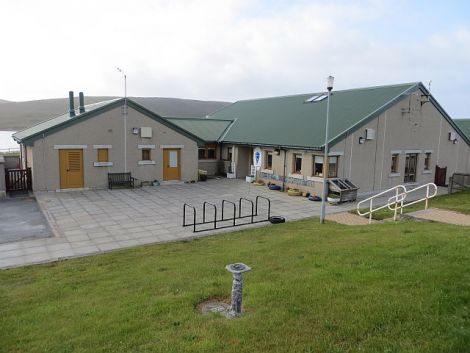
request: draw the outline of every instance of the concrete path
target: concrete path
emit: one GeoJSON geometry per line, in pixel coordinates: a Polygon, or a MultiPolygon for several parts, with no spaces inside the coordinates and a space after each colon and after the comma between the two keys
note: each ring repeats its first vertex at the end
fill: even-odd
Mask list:
{"type": "MultiPolygon", "coordinates": [[[[239,198],[243,197],[254,200],[257,195],[268,197],[271,201],[271,215],[285,216],[286,221],[316,216],[320,214],[320,203],[311,201],[302,197],[291,197],[285,193],[269,190],[266,186],[257,187],[240,180],[220,179],[192,184],[173,184],[156,187],[147,187],[131,190],[99,190],[64,192],[40,192],[35,194],[41,208],[47,217],[55,237],[0,244],[0,268],[5,268],[54,261],[61,259],[83,256],[124,248],[147,244],[172,241],[236,230],[246,227],[262,226],[270,223],[258,223],[254,225],[197,233],[193,233],[190,227],[182,228],[182,209],[185,202],[197,207],[199,222],[202,217],[202,202],[207,201],[219,206],[219,219],[221,201],[225,199],[238,203],[239,198]]],[[[343,212],[355,207],[355,203],[347,203],[342,205],[326,207],[328,213],[343,212]]],[[[266,204],[260,201],[259,215],[266,215],[266,204]]],[[[249,214],[251,205],[248,203],[243,204],[243,215],[249,214]]],[[[211,209],[209,206],[207,218],[212,219],[211,209]]],[[[210,224],[203,227],[210,228],[210,224]]]]}
{"type": "Polygon", "coordinates": [[[0,200],[0,243],[6,243],[29,239],[42,238],[49,237],[53,235],[44,216],[39,208],[35,199],[31,197],[24,197],[22,198],[17,198],[0,200]]]}
{"type": "Polygon", "coordinates": [[[470,215],[467,215],[460,213],[452,211],[435,208],[430,208],[428,209],[405,214],[405,215],[415,218],[424,220],[428,220],[450,224],[466,226],[470,226],[470,215]]]}
{"type": "MultiPolygon", "coordinates": [[[[368,225],[369,223],[369,219],[365,217],[360,216],[356,214],[352,214],[349,212],[339,212],[341,213],[329,214],[326,217],[327,220],[346,225],[368,225]]],[[[379,223],[380,222],[376,220],[372,220],[371,224],[375,223],[379,223]]]]}

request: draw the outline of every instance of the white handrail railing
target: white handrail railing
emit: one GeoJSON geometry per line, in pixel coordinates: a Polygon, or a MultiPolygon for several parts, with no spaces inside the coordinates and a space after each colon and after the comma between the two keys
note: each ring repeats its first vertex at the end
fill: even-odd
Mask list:
{"type": "Polygon", "coordinates": [[[392,211],[394,211],[394,215],[393,219],[396,221],[398,211],[402,214],[404,208],[420,202],[425,201],[425,209],[428,209],[428,200],[437,195],[437,186],[433,183],[429,183],[410,190],[407,190],[404,185],[398,185],[373,196],[361,201],[357,205],[357,213],[361,216],[369,216],[369,225],[371,222],[373,213],[382,209],[387,208],[392,211]],[[408,195],[425,188],[426,188],[426,193],[425,197],[410,202],[406,204],[404,202],[408,195]],[[382,197],[388,193],[392,193],[393,191],[396,194],[388,198],[387,203],[376,208],[373,207],[373,201],[379,197],[382,197]],[[369,202],[368,212],[361,212],[361,205],[369,202]],[[433,189],[432,193],[429,192],[432,187],[433,189]]]}

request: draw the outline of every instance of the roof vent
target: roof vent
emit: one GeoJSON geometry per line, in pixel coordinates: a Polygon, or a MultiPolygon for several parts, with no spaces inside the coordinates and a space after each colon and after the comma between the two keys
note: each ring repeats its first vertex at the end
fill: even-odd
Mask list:
{"type": "Polygon", "coordinates": [[[75,116],[74,101],[74,95],[73,91],[69,91],[69,115],[70,117],[74,117],[75,116]]]}
{"type": "Polygon", "coordinates": [[[84,113],[85,111],[84,99],[84,95],[83,92],[80,92],[79,95],[79,110],[80,114],[84,113]]]}

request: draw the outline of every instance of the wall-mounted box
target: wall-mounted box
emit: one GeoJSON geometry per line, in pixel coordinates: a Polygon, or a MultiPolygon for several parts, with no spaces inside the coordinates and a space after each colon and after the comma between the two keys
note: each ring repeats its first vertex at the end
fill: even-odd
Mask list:
{"type": "Polygon", "coordinates": [[[365,135],[366,140],[374,140],[375,138],[375,130],[371,128],[366,128],[365,135]]]}
{"type": "Polygon", "coordinates": [[[140,131],[141,138],[151,138],[152,136],[152,128],[150,127],[142,127],[141,126],[140,131]]]}

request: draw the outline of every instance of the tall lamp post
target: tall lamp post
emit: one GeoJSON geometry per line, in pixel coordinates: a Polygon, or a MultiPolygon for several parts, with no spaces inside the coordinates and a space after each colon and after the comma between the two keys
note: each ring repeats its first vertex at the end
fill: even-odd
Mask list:
{"type": "Polygon", "coordinates": [[[123,110],[124,120],[124,172],[127,172],[127,76],[123,71],[123,70],[118,67],[117,70],[124,75],[124,106],[123,110]]]}
{"type": "Polygon", "coordinates": [[[328,193],[329,188],[328,184],[329,164],[328,158],[329,150],[328,146],[329,134],[329,119],[330,99],[332,88],[333,90],[334,77],[330,75],[327,79],[327,88],[328,92],[327,103],[327,109],[325,129],[324,157],[323,160],[323,190],[321,203],[320,222],[322,225],[325,219],[326,205],[326,201],[328,193]]]}

